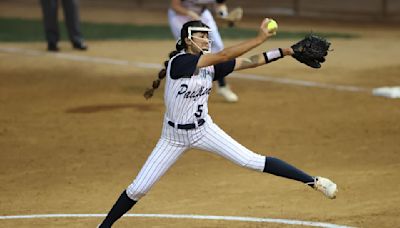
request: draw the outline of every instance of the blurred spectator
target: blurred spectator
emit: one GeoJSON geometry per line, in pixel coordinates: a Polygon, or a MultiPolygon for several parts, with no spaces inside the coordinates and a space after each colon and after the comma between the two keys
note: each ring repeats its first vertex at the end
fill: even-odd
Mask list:
{"type": "MultiPolygon", "coordinates": [[[[58,42],[60,38],[59,30],[58,25],[58,0],[40,0],[41,5],[43,14],[43,19],[45,31],[46,39],[48,44],[47,49],[49,51],[59,51],[58,42]]],[[[84,40],[80,31],[79,13],[78,6],[78,0],[62,0],[65,21],[71,43],[73,48],[79,50],[85,50],[88,48],[84,42],[84,40]]]]}

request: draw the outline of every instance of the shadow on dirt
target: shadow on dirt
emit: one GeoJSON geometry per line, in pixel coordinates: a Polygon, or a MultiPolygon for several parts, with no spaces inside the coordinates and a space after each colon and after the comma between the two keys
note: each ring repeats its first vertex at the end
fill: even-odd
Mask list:
{"type": "Polygon", "coordinates": [[[158,106],[154,105],[142,104],[100,104],[98,105],[84,106],[68,109],[64,112],[69,113],[94,113],[108,111],[114,111],[120,109],[134,109],[140,111],[148,112],[155,111],[159,111],[159,110],[158,106]]]}

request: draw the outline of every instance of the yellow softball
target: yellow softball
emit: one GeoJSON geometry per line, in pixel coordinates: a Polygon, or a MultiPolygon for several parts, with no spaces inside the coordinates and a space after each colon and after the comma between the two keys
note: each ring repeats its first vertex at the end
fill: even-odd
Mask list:
{"type": "Polygon", "coordinates": [[[268,31],[271,32],[276,32],[278,28],[278,25],[276,21],[272,19],[270,19],[267,25],[268,31]]]}

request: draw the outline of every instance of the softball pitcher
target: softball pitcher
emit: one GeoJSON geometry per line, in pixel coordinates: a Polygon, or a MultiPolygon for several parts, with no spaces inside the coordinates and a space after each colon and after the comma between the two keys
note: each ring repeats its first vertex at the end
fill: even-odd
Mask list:
{"type": "Polygon", "coordinates": [[[166,78],[164,98],[166,108],[161,137],[134,181],[123,192],[99,227],[109,227],[124,214],[133,207],[136,202],[141,199],[177,160],[187,150],[193,148],[202,150],[217,154],[243,167],[253,170],[267,173],[299,181],[321,192],[330,199],[336,198],[337,186],[327,178],[312,176],[277,158],[257,154],[243,146],[232,138],[214,123],[208,112],[208,98],[212,88],[212,82],[228,75],[233,71],[260,66],[293,54],[292,48],[280,48],[246,58],[238,57],[258,46],[275,34],[268,31],[266,26],[270,19],[264,19],[260,27],[258,35],[254,38],[216,53],[205,54],[210,51],[209,33],[211,29],[205,24],[200,21],[190,21],[184,24],[181,30],[180,40],[176,46],[176,50],[170,54],[170,59],[164,63],[166,68],[160,71],[158,79],[153,82],[153,88],[145,91],[145,97],[150,98],[153,94],[154,90],[158,88],[162,79],[166,78]]]}
{"type": "MultiPolygon", "coordinates": [[[[168,11],[169,24],[173,34],[177,41],[180,37],[180,31],[184,23],[193,20],[200,20],[204,23],[208,25],[212,31],[210,34],[210,40],[212,40],[211,51],[215,53],[221,51],[224,47],[221,37],[219,33],[217,25],[209,8],[212,7],[216,8],[216,10],[222,17],[228,14],[227,8],[225,4],[225,0],[171,0],[171,7],[168,11]]],[[[235,93],[231,91],[230,87],[226,83],[225,79],[223,77],[217,80],[218,86],[217,93],[224,97],[225,100],[229,102],[238,102],[238,97],[235,93]]]]}

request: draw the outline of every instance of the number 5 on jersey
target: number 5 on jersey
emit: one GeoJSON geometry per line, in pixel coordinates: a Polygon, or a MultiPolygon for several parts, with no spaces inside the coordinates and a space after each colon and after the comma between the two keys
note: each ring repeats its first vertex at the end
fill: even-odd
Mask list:
{"type": "Polygon", "coordinates": [[[203,104],[199,105],[198,106],[197,112],[194,113],[194,114],[197,118],[201,117],[203,110],[203,104]]]}

